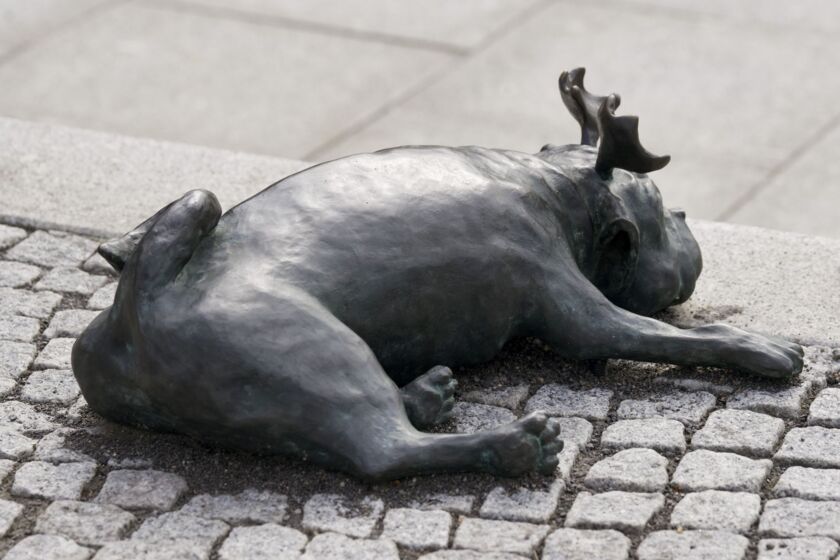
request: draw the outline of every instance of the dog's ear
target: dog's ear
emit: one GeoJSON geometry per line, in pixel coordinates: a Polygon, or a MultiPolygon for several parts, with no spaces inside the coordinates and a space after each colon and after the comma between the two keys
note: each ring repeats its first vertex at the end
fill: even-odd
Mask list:
{"type": "Polygon", "coordinates": [[[639,244],[639,231],[635,224],[625,218],[615,218],[602,229],[595,242],[596,262],[593,278],[593,283],[608,298],[618,295],[628,288],[633,281],[638,260],[639,244]]]}

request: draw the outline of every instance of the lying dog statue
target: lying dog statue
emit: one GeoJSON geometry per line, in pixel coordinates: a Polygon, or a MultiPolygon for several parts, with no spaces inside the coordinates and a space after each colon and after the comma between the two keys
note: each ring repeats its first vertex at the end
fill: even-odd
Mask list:
{"type": "Polygon", "coordinates": [[[681,212],[664,209],[659,192],[646,173],[664,167],[669,158],[653,156],[639,145],[636,117],[615,117],[618,96],[599,97],[584,91],[582,68],[560,76],[561,98],[582,126],[582,144],[544,147],[538,154],[470,147],[402,147],[348,157],[315,166],[282,180],[222,215],[214,194],[197,189],[169,205],[125,237],[104,244],[99,250],[121,274],[114,305],[95,319],[73,346],[73,369],[91,409],[114,421],[188,435],[210,443],[265,453],[291,454],[366,478],[383,479],[436,471],[476,470],[511,476],[533,471],[553,473],[561,446],[556,425],[537,412],[495,430],[470,434],[429,434],[419,430],[449,418],[456,384],[447,366],[489,361],[512,337],[537,336],[563,356],[575,359],[615,358],[732,368],[775,377],[790,376],[802,368],[802,348],[719,324],[684,330],[645,317],[689,298],[701,269],[701,254],[681,212]]]}

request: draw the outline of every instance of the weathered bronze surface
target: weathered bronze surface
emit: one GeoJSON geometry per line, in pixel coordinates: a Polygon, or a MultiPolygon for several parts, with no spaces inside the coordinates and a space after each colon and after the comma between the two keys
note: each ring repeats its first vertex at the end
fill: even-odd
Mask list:
{"type": "Polygon", "coordinates": [[[214,194],[200,190],[189,192],[125,236],[99,248],[121,275],[114,305],[92,322],[73,348],[73,369],[90,407],[110,419],[151,429],[184,433],[209,443],[267,453],[291,454],[364,477],[379,479],[436,471],[477,470],[512,476],[530,471],[553,472],[561,446],[556,425],[539,412],[496,430],[471,434],[432,434],[419,431],[450,416],[456,384],[448,367],[489,361],[512,337],[537,336],[566,358],[593,360],[613,358],[723,367],[777,377],[790,376],[802,368],[801,347],[720,324],[682,330],[647,317],[690,296],[701,269],[701,253],[685,222],[685,213],[664,209],[658,189],[646,173],[665,166],[669,158],[653,156],[640,145],[636,117],[615,116],[619,96],[598,97],[583,90],[583,68],[560,76],[561,97],[582,128],[582,144],[547,146],[535,154],[475,147],[407,146],[347,157],[315,166],[284,179],[222,215],[214,194]]]}

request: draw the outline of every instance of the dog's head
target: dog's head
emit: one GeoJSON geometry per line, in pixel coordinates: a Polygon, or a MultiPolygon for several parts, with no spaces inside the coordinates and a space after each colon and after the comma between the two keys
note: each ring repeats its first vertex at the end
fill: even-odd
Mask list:
{"type": "Polygon", "coordinates": [[[630,116],[617,117],[614,113],[621,100],[616,94],[601,98],[588,92],[583,87],[584,68],[561,74],[560,91],[565,105],[580,124],[582,132],[581,145],[547,146],[541,150],[540,156],[562,168],[574,182],[587,206],[592,224],[593,243],[583,262],[584,272],[613,303],[636,313],[650,315],[671,305],[683,302],[691,295],[702,268],[701,250],[686,224],[684,211],[665,209],[659,190],[647,174],[665,166],[671,159],[667,156],[654,156],[641,146],[638,136],[638,118],[630,116]]]}

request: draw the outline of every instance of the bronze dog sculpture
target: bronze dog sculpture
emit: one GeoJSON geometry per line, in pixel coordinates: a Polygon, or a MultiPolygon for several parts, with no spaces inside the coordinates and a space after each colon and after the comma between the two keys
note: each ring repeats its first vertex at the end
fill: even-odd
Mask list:
{"type": "Polygon", "coordinates": [[[530,471],[553,473],[562,444],[555,424],[536,412],[499,429],[471,434],[430,434],[418,430],[449,418],[456,384],[446,366],[487,362],[513,337],[537,336],[563,356],[575,359],[615,358],[732,368],[769,376],[790,376],[802,368],[802,348],[720,324],[683,330],[646,317],[690,297],[701,268],[701,253],[680,212],[664,210],[658,190],[646,173],[664,167],[669,158],[650,155],[639,143],[636,117],[615,117],[619,96],[597,97],[583,89],[583,68],[560,76],[561,98],[582,127],[582,144],[544,147],[538,154],[470,147],[407,146],[337,159],[289,176],[223,214],[214,195],[199,189],[170,204],[128,235],[103,245],[99,251],[122,273],[113,306],[98,316],[76,342],[72,355],[73,370],[91,409],[112,420],[156,430],[178,432],[215,444],[258,452],[294,455],[365,478],[384,479],[437,471],[484,471],[513,477],[530,471]]]}

